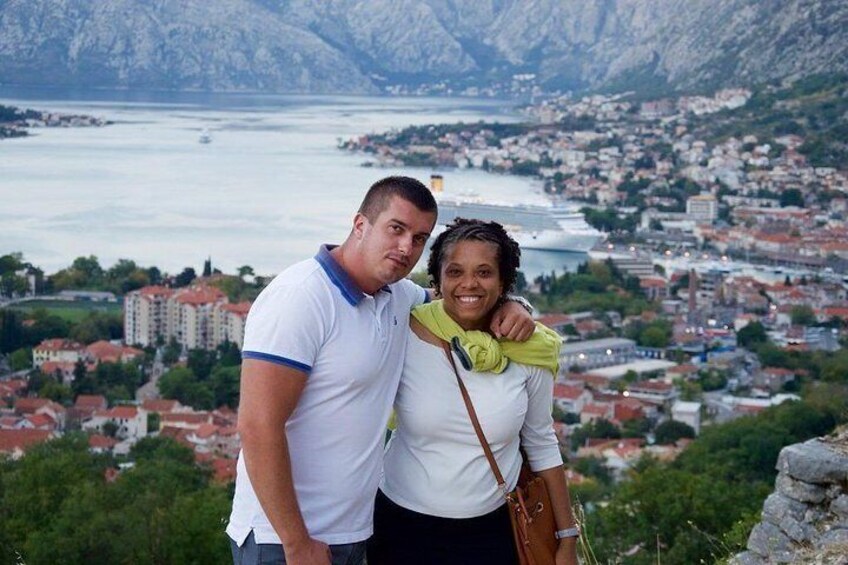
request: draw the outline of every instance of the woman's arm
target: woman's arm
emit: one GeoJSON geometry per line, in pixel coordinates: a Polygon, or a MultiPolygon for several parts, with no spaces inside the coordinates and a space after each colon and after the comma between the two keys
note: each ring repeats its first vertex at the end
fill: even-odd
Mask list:
{"type": "MultiPolygon", "coordinates": [[[[570,497],[563,467],[559,466],[538,472],[537,475],[541,477],[545,483],[551,500],[556,525],[558,530],[565,530],[576,526],[576,521],[573,515],[570,497]]],[[[577,565],[577,536],[560,538],[556,556],[556,565],[577,565]]]]}
{"type": "MultiPolygon", "coordinates": [[[[532,368],[527,381],[528,409],[521,432],[521,444],[526,453],[532,470],[543,479],[551,499],[557,530],[572,529],[576,524],[573,514],[559,446],[553,427],[552,410],[554,377],[550,372],[539,368],[532,368]]],[[[577,537],[567,537],[560,540],[556,557],[556,565],[577,565],[577,537]]]]}

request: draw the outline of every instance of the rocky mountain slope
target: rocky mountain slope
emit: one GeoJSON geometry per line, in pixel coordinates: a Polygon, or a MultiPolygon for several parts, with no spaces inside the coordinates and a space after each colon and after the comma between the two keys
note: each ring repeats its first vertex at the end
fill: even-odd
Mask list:
{"type": "Polygon", "coordinates": [[[829,0],[214,0],[154,0],[143,2],[128,0],[0,0],[0,82],[7,84],[296,92],[375,92],[388,84],[414,84],[447,80],[457,84],[487,85],[519,73],[532,73],[547,88],[615,88],[672,86],[684,90],[743,84],[848,69],[848,36],[837,31],[848,27],[848,3],[829,0]]]}

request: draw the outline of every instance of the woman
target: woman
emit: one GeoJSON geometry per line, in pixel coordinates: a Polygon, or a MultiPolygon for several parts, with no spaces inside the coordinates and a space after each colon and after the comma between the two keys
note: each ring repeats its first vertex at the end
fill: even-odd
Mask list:
{"type": "Polygon", "coordinates": [[[559,338],[541,325],[527,344],[499,344],[486,332],[492,313],[515,283],[520,255],[519,247],[498,223],[459,219],[435,239],[427,268],[440,299],[413,311],[405,365],[395,405],[397,427],[386,449],[384,476],[376,500],[374,536],[368,541],[368,565],[461,564],[513,564],[517,562],[507,506],[472,426],[453,370],[440,344],[457,336],[464,352],[454,353],[460,376],[468,390],[482,428],[509,489],[515,488],[522,462],[519,446],[526,452],[531,468],[543,478],[551,496],[557,527],[565,535],[558,544],[557,565],[576,564],[576,539],[567,486],[551,417],[553,377],[558,361],[559,338]],[[464,370],[460,362],[474,366],[474,370],[464,370]]]}

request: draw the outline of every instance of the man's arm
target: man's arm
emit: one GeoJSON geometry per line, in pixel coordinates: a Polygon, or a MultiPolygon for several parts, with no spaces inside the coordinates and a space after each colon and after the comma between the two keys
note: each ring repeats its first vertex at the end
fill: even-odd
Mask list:
{"type": "Polygon", "coordinates": [[[531,315],[523,305],[515,301],[507,300],[494,313],[490,326],[490,330],[497,339],[503,338],[514,341],[523,342],[528,340],[533,334],[535,330],[535,323],[531,315]]]}
{"type": "Polygon", "coordinates": [[[288,565],[331,563],[328,545],[310,537],[299,508],[293,483],[290,457],[285,430],[285,424],[295,409],[306,383],[307,376],[304,372],[285,366],[253,359],[244,359],[242,366],[238,427],[242,444],[243,456],[251,484],[266,515],[282,542],[288,565]]]}

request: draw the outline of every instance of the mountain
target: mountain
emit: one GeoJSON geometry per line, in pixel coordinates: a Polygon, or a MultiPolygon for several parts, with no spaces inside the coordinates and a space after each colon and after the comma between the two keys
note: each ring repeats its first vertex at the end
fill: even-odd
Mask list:
{"type": "Polygon", "coordinates": [[[691,90],[756,83],[848,69],[848,35],[837,31],[848,28],[848,3],[829,0],[214,0],[98,0],[0,0],[0,83],[20,85],[335,93],[374,93],[389,85],[412,85],[445,81],[451,84],[484,86],[509,79],[515,74],[535,74],[537,82],[549,89],[614,89],[641,88],[691,90]]]}

